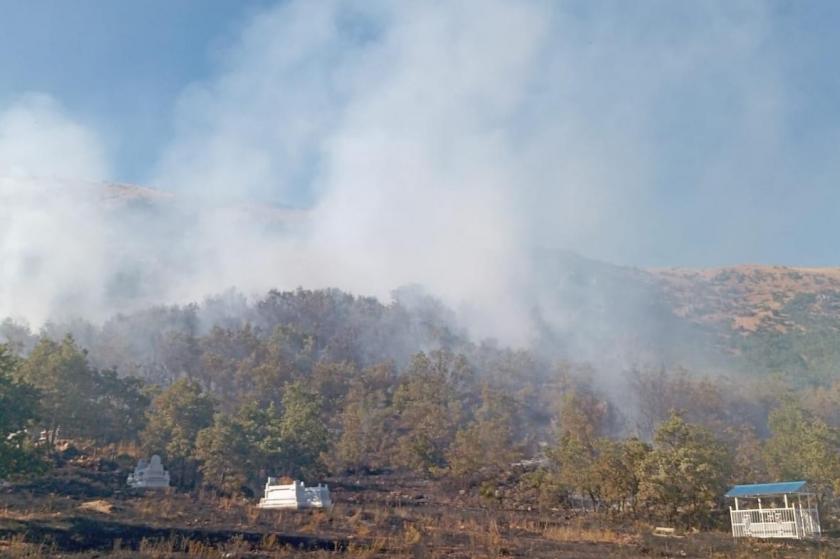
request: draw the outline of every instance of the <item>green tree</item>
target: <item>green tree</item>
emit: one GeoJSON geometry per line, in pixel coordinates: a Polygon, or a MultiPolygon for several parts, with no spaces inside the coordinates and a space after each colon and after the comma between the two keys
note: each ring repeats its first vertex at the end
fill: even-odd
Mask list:
{"type": "Polygon", "coordinates": [[[596,472],[601,436],[607,431],[611,418],[611,409],[606,401],[600,398],[591,390],[580,387],[570,391],[563,396],[561,408],[558,419],[558,445],[547,453],[554,465],[554,475],[555,481],[572,493],[589,498],[594,509],[599,505],[601,498],[601,480],[596,472]]]}
{"type": "MultiPolygon", "coordinates": [[[[234,375],[239,401],[253,401],[265,406],[272,404],[279,407],[282,401],[284,387],[288,383],[298,379],[311,377],[314,346],[314,338],[300,333],[290,327],[278,326],[268,339],[260,338],[247,326],[236,334],[236,345],[248,348],[248,353],[241,358],[231,359],[228,367],[221,374],[234,375]]],[[[207,342],[205,348],[214,348],[215,343],[207,342]]],[[[212,353],[218,353],[218,349],[213,349],[212,353]]]]}
{"type": "Polygon", "coordinates": [[[764,441],[758,436],[753,427],[749,426],[735,426],[726,430],[731,446],[735,448],[735,456],[733,470],[733,483],[754,483],[758,480],[767,480],[771,479],[768,469],[764,449],[764,441]]]}
{"type": "Polygon", "coordinates": [[[201,461],[200,470],[205,484],[227,494],[237,493],[244,488],[255,495],[264,482],[268,470],[278,461],[281,446],[280,431],[280,417],[272,404],[266,409],[252,402],[240,408],[235,415],[215,414],[213,425],[199,432],[196,445],[196,456],[201,461]]]}
{"type": "Polygon", "coordinates": [[[204,484],[214,488],[225,494],[232,494],[237,493],[248,483],[248,464],[252,449],[246,438],[241,425],[236,419],[226,414],[217,413],[214,418],[213,425],[200,431],[197,436],[195,456],[201,463],[199,467],[204,484]]]}
{"type": "Polygon", "coordinates": [[[397,444],[396,465],[427,473],[444,466],[446,450],[453,439],[462,415],[462,406],[458,396],[465,392],[461,387],[465,369],[460,362],[441,354],[428,355],[421,353],[415,356],[394,395],[394,408],[396,412],[397,444]]]}
{"type": "Polygon", "coordinates": [[[338,469],[353,471],[381,469],[389,465],[389,450],[393,445],[393,424],[394,420],[392,405],[393,390],[396,380],[395,372],[391,364],[382,364],[366,370],[357,378],[352,381],[339,420],[340,434],[336,442],[334,466],[338,469]]]}
{"type": "Polygon", "coordinates": [[[37,417],[39,394],[38,390],[29,384],[14,380],[14,373],[19,361],[10,354],[5,346],[0,345],[0,478],[28,472],[40,471],[44,465],[37,451],[32,445],[26,429],[32,426],[37,417]]]}
{"type": "Polygon", "coordinates": [[[355,366],[349,362],[335,362],[319,361],[314,366],[307,380],[311,389],[321,397],[324,411],[329,412],[324,416],[325,422],[329,420],[335,410],[342,409],[344,400],[348,392],[353,379],[358,378],[359,374],[355,366]]]}
{"type": "Polygon", "coordinates": [[[610,510],[624,511],[628,504],[634,512],[639,491],[641,467],[650,451],[650,446],[636,438],[619,441],[604,438],[600,438],[597,444],[597,455],[591,467],[591,472],[596,481],[592,483],[598,487],[601,498],[610,506],[610,510]]]}
{"type": "Polygon", "coordinates": [[[235,401],[247,393],[251,397],[252,371],[260,362],[264,349],[263,345],[250,325],[246,324],[243,328],[226,329],[215,326],[201,341],[201,362],[200,373],[203,383],[213,393],[220,397],[220,405],[227,411],[232,411],[235,401]]]}
{"type": "Polygon", "coordinates": [[[549,451],[548,455],[554,466],[554,481],[561,486],[566,488],[569,493],[589,499],[593,508],[597,508],[600,501],[601,493],[600,481],[596,475],[594,470],[597,458],[595,442],[590,446],[581,438],[571,433],[565,432],[560,435],[557,446],[549,451]]]}
{"type": "Polygon", "coordinates": [[[642,464],[639,493],[641,499],[650,507],[652,512],[663,515],[672,521],[680,518],[688,524],[708,525],[716,502],[724,492],[731,474],[732,456],[730,450],[713,436],[707,428],[687,423],[677,413],[659,426],[654,437],[654,447],[642,464]]]}
{"type": "Polygon", "coordinates": [[[306,388],[302,382],[296,381],[285,386],[282,402],[283,411],[279,425],[279,442],[278,465],[286,475],[307,477],[317,475],[324,471],[322,455],[329,447],[329,433],[321,417],[322,401],[318,394],[306,388]]]}
{"type": "Polygon", "coordinates": [[[322,404],[320,397],[297,381],[286,385],[283,397],[283,411],[279,415],[272,404],[265,408],[256,403],[244,405],[234,414],[216,414],[212,425],[198,433],[194,458],[199,460],[204,483],[224,493],[235,493],[246,487],[255,493],[264,481],[267,474],[281,474],[304,479],[322,474],[324,470],[322,456],[329,446],[329,433],[321,418],[322,404]]]}
{"type": "Polygon", "coordinates": [[[96,393],[96,373],[88,364],[86,353],[78,348],[71,336],[67,336],[60,343],[44,338],[38,342],[31,353],[18,369],[18,377],[39,389],[41,396],[41,428],[46,431],[48,448],[52,448],[60,431],[66,436],[91,436],[91,426],[97,425],[96,407],[91,404],[91,395],[96,393]]]}
{"type": "Polygon", "coordinates": [[[136,439],[144,424],[144,415],[149,403],[142,381],[133,377],[119,378],[115,370],[99,371],[88,364],[87,352],[78,347],[72,337],[67,336],[60,343],[44,338],[38,342],[30,355],[21,364],[18,371],[19,377],[37,387],[41,394],[41,429],[46,431],[48,448],[52,448],[59,433],[66,437],[81,437],[104,443],[136,439]]]}
{"type": "Polygon", "coordinates": [[[447,451],[447,459],[452,477],[464,481],[474,483],[496,477],[521,456],[521,451],[517,447],[514,434],[515,404],[505,393],[485,386],[482,392],[482,403],[476,412],[473,422],[457,431],[454,442],[447,451]]]}
{"type": "Polygon", "coordinates": [[[248,467],[251,474],[249,478],[252,489],[256,490],[261,488],[265,481],[265,477],[281,457],[282,437],[281,415],[273,403],[265,407],[255,402],[242,406],[237,412],[236,419],[241,426],[242,433],[249,446],[248,467]]]}
{"type": "Polygon", "coordinates": [[[146,424],[146,413],[151,402],[146,386],[141,380],[134,377],[119,378],[115,370],[106,370],[95,373],[93,391],[90,395],[90,404],[96,412],[92,422],[86,430],[97,441],[107,443],[122,441],[136,441],[146,424]]]}
{"type": "Polygon", "coordinates": [[[766,463],[771,476],[780,479],[806,479],[823,499],[840,491],[840,430],[832,427],[802,408],[798,401],[789,398],[771,412],[768,422],[772,434],[765,444],[766,463]]]}
{"type": "Polygon", "coordinates": [[[141,441],[145,450],[150,454],[157,453],[168,463],[176,484],[190,487],[195,483],[197,462],[196,451],[196,440],[199,432],[213,424],[214,402],[212,398],[203,392],[198,383],[183,379],[173,384],[155,398],[148,413],[146,426],[141,435],[141,441]]]}

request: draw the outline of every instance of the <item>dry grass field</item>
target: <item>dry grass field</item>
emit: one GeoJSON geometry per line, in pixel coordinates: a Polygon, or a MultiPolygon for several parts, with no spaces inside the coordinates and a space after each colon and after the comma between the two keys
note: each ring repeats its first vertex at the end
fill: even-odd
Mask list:
{"type": "Polygon", "coordinates": [[[0,491],[0,556],[18,558],[60,557],[235,558],[331,557],[366,558],[484,558],[507,557],[539,558],[730,557],[840,557],[840,548],[829,539],[819,543],[787,543],[733,542],[726,532],[695,533],[655,536],[650,525],[621,523],[593,513],[563,511],[509,510],[466,493],[448,490],[443,484],[396,476],[373,476],[330,480],[335,506],[329,510],[299,511],[258,510],[254,499],[225,498],[205,493],[137,493],[120,488],[123,472],[66,466],[45,480],[7,487],[0,491]]]}

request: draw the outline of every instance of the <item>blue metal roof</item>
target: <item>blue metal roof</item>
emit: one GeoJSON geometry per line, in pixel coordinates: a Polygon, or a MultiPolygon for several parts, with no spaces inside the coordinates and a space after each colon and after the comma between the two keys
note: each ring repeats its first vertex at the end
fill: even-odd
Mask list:
{"type": "Polygon", "coordinates": [[[735,485],[726,493],[725,497],[733,498],[736,497],[754,497],[775,495],[788,494],[798,494],[808,493],[805,481],[792,481],[790,482],[784,482],[757,484],[739,485],[735,485]]]}

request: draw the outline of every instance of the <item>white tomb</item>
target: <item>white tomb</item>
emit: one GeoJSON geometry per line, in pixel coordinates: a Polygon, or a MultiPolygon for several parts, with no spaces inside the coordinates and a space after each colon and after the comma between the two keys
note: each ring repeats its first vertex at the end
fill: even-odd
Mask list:
{"type": "Polygon", "coordinates": [[[331,507],[332,503],[329,492],[328,486],[319,484],[315,487],[306,487],[304,482],[295,480],[290,484],[278,484],[276,478],[269,477],[265,487],[265,496],[260,501],[258,507],[267,509],[280,508],[289,508],[294,509],[331,507]]]}
{"type": "Polygon", "coordinates": [[[133,488],[168,488],[170,485],[170,473],[163,468],[160,456],[154,454],[148,464],[145,459],[140,459],[133,473],[129,474],[127,481],[128,485],[133,488]]]}

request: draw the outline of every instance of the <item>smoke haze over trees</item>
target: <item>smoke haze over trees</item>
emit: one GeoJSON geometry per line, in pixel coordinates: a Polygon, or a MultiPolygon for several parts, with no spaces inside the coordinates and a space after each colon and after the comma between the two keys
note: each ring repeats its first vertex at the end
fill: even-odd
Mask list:
{"type": "Polygon", "coordinates": [[[5,323],[18,337],[1,355],[0,467],[7,478],[31,474],[61,458],[55,441],[87,441],[112,453],[116,444],[138,444],[146,454],[161,454],[172,473],[173,482],[184,491],[205,488],[226,495],[257,494],[267,474],[303,477],[391,471],[442,481],[497,500],[497,487],[519,487],[540,507],[584,508],[698,526],[714,526],[726,484],[757,479],[808,478],[829,511],[840,476],[840,423],[834,411],[840,403],[839,381],[810,386],[796,379],[761,375],[724,378],[659,368],[622,371],[625,390],[619,400],[605,391],[594,368],[585,363],[548,359],[535,352],[472,342],[448,324],[447,315],[435,301],[409,308],[331,291],[272,292],[254,306],[244,305],[237,315],[210,312],[219,301],[179,308],[158,308],[109,320],[102,328],[78,322],[71,325],[84,339],[39,337],[5,323]],[[217,322],[202,323],[206,312],[217,322]]]}
{"type": "MultiPolygon", "coordinates": [[[[112,156],[116,137],[131,134],[77,114],[51,93],[34,91],[3,100],[0,113],[0,256],[4,263],[0,315],[28,319],[36,329],[47,320],[80,316],[97,321],[155,304],[184,304],[233,287],[254,298],[271,289],[336,287],[387,302],[389,292],[403,285],[419,284],[454,310],[476,338],[495,337],[519,346],[531,342],[543,324],[562,329],[587,317],[554,296],[574,273],[542,262],[560,249],[624,265],[666,265],[788,260],[810,246],[809,262],[827,263],[830,257],[759,205],[777,202],[792,215],[806,210],[779,185],[795,177],[798,193],[812,192],[818,200],[836,175],[829,162],[796,143],[790,117],[807,105],[787,83],[793,64],[810,53],[784,48],[778,40],[794,22],[764,4],[679,6],[667,2],[613,12],[587,3],[511,2],[461,1],[440,6],[377,2],[352,7],[340,2],[285,2],[254,11],[220,44],[205,79],[187,84],[172,107],[170,130],[139,182],[159,190],[100,185],[99,181],[119,182],[122,170],[112,156]]],[[[833,133],[830,128],[811,128],[809,139],[816,143],[833,133]]]]}

